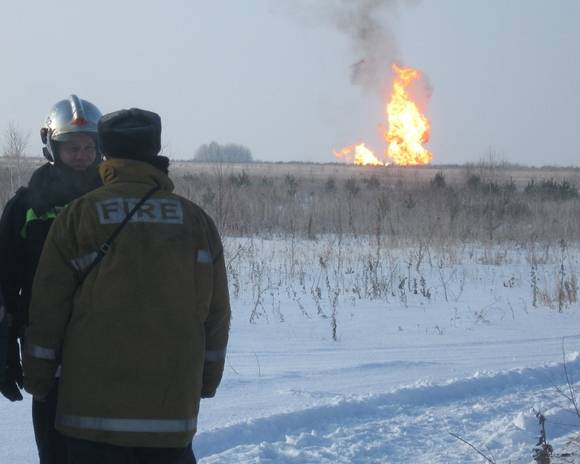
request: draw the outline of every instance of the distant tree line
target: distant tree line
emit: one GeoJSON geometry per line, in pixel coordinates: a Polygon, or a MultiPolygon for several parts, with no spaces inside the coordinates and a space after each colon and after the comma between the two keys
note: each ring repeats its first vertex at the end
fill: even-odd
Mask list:
{"type": "Polygon", "coordinates": [[[220,145],[216,141],[200,146],[195,153],[193,160],[207,162],[218,162],[241,163],[249,163],[253,161],[251,152],[246,146],[235,144],[220,145]]]}

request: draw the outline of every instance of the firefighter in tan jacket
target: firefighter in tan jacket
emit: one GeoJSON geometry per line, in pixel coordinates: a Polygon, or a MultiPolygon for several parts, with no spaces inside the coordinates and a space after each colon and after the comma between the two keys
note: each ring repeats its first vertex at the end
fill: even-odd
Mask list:
{"type": "Polygon", "coordinates": [[[73,464],[130,462],[195,463],[191,447],[201,398],[214,396],[222,376],[229,330],[230,308],[222,244],[213,221],[199,206],[173,193],[173,185],[167,174],[169,159],[159,155],[161,124],[158,114],[136,109],[108,113],[98,123],[99,142],[107,159],[99,167],[104,186],[74,201],[55,219],[47,239],[34,280],[24,360],[25,388],[38,399],[46,395],[60,363],[62,368],[57,412],[56,427],[69,438],[69,453],[73,464]],[[94,264],[99,251],[130,212],[148,192],[151,196],[134,212],[129,222],[121,229],[102,259],[94,264]]]}

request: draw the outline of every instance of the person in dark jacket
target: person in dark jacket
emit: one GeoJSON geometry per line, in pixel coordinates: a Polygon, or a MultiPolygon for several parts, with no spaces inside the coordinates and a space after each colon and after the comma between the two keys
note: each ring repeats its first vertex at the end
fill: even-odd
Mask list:
{"type": "Polygon", "coordinates": [[[60,359],[62,364],[57,411],[56,428],[68,437],[69,464],[195,464],[191,443],[196,430],[200,399],[214,397],[223,373],[230,322],[230,307],[225,264],[221,239],[213,221],[199,206],[173,192],[174,185],[167,174],[169,159],[160,155],[161,120],[156,113],[132,108],[105,115],[99,122],[99,141],[107,158],[99,167],[104,186],[74,201],[56,218],[48,236],[34,281],[24,360],[24,387],[35,396],[41,398],[47,394],[60,359]]]}
{"type": "MultiPolygon", "coordinates": [[[[72,94],[68,99],[60,101],[53,106],[41,130],[43,153],[48,162],[34,172],[27,187],[20,188],[4,208],[0,222],[0,280],[6,311],[4,330],[8,332],[4,344],[0,344],[0,393],[10,401],[22,400],[22,373],[19,342],[22,338],[27,323],[32,284],[42,249],[53,220],[62,209],[75,199],[102,185],[97,170],[101,158],[97,146],[97,124],[101,113],[95,105],[72,94]]],[[[42,401],[33,400],[32,412],[35,436],[41,464],[66,464],[66,453],[64,437],[54,429],[57,389],[57,379],[52,379],[50,391],[42,401]]]]}

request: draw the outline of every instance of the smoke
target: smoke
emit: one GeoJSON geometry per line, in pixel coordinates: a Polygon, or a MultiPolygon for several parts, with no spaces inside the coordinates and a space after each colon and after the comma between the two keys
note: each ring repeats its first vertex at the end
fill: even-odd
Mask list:
{"type": "Polygon", "coordinates": [[[324,2],[317,0],[293,0],[291,9],[294,15],[304,18],[308,18],[309,22],[316,18],[330,24],[343,34],[349,38],[354,55],[354,61],[350,68],[351,79],[352,83],[372,92],[383,92],[385,83],[385,75],[389,73],[391,64],[400,61],[400,55],[396,40],[388,21],[397,13],[398,6],[403,3],[416,3],[416,0],[324,0],[324,2]]]}
{"type": "Polygon", "coordinates": [[[357,60],[351,67],[351,82],[371,91],[380,91],[391,63],[397,60],[399,56],[398,46],[387,20],[379,15],[381,9],[393,6],[394,2],[390,0],[334,0],[335,7],[330,16],[337,28],[351,39],[351,44],[357,60]]]}

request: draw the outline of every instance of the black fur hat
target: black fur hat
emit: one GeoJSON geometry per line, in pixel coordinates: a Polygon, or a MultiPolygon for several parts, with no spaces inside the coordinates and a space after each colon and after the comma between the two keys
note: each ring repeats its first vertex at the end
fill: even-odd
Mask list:
{"type": "Polygon", "coordinates": [[[98,120],[98,138],[101,151],[109,158],[123,158],[144,161],[148,161],[157,156],[161,148],[161,120],[158,114],[153,112],[136,108],[118,110],[104,115],[98,120]]]}

